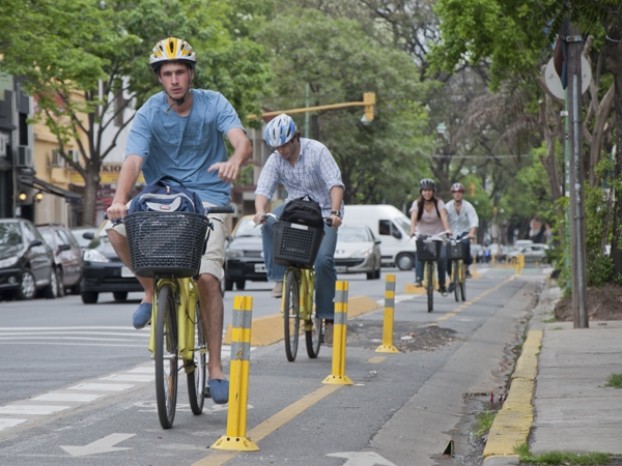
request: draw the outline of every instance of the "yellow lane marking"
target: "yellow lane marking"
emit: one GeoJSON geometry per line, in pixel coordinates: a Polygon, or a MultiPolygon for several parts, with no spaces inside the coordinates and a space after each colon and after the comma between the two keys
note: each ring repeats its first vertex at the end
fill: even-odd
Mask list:
{"type": "MultiPolygon", "coordinates": [[[[252,429],[248,433],[248,437],[257,443],[293,419],[301,413],[342,387],[344,385],[325,385],[320,388],[312,392],[278,412],[252,429]]],[[[241,452],[239,451],[232,451],[230,452],[220,452],[216,454],[205,457],[193,464],[193,466],[221,466],[241,452]]]]}

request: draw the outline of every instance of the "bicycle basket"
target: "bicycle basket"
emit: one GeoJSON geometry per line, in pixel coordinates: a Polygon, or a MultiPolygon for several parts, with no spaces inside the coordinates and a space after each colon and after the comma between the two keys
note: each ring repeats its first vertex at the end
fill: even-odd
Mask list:
{"type": "Polygon", "coordinates": [[[279,221],[273,225],[273,240],[274,262],[283,265],[290,265],[305,268],[309,268],[313,267],[321,242],[324,233],[323,229],[299,224],[279,221]]]}
{"type": "Polygon", "coordinates": [[[171,275],[178,277],[190,277],[198,274],[209,220],[205,216],[191,212],[164,212],[147,211],[130,214],[124,219],[130,251],[132,267],[137,276],[152,277],[156,274],[171,275]]]}
{"type": "Polygon", "coordinates": [[[460,242],[454,243],[456,244],[448,243],[447,248],[447,256],[449,260],[455,260],[464,259],[465,247],[464,243],[460,242]]]}
{"type": "Polygon", "coordinates": [[[434,240],[430,241],[427,241],[419,237],[416,241],[416,251],[417,257],[419,261],[437,261],[440,256],[440,250],[443,242],[434,240]]]}

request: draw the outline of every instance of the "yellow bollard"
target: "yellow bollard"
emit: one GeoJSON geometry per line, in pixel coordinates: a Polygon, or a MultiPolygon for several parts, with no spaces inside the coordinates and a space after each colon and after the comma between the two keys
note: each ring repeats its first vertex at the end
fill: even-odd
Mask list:
{"type": "Polygon", "coordinates": [[[211,447],[215,449],[242,451],[258,451],[259,448],[250,438],[246,437],[247,409],[250,356],[251,327],[252,315],[252,296],[235,296],[234,301],[232,340],[230,363],[230,376],[229,399],[226,435],[220,437],[211,447]]]}
{"type": "Polygon", "coordinates": [[[396,278],[394,274],[389,274],[386,276],[385,303],[383,325],[383,342],[374,352],[387,353],[398,353],[400,352],[393,344],[394,313],[395,301],[396,278]]]}
{"type": "Polygon", "coordinates": [[[325,378],[323,383],[328,384],[352,384],[351,380],[345,373],[346,343],[347,319],[348,285],[348,281],[337,281],[336,284],[334,323],[334,342],[332,362],[332,374],[325,378]]]}

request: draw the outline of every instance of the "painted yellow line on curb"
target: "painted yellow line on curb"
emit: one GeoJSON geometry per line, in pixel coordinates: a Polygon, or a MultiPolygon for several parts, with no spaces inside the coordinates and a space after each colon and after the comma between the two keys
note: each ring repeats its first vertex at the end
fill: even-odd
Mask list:
{"type": "MultiPolygon", "coordinates": [[[[283,330],[282,315],[279,313],[271,315],[257,318],[253,318],[251,326],[251,346],[267,346],[283,339],[283,330]]],[[[348,299],[348,318],[354,317],[374,311],[383,308],[374,300],[366,296],[355,296],[348,299]]],[[[223,341],[226,344],[231,344],[232,340],[232,327],[228,324],[223,341]]],[[[280,300],[278,304],[280,307],[280,300]]]]}
{"type": "MultiPolygon", "coordinates": [[[[325,385],[295,402],[278,412],[249,431],[247,436],[255,442],[260,441],[293,419],[307,409],[345,385],[325,385]]],[[[202,458],[191,466],[221,466],[243,451],[232,451],[230,452],[222,452],[202,458]]]]}
{"type": "Polygon", "coordinates": [[[518,456],[513,448],[527,443],[534,416],[532,404],[537,372],[537,357],[540,350],[543,336],[543,330],[532,330],[528,333],[514,372],[511,378],[511,383],[507,398],[501,409],[496,415],[489,432],[487,443],[483,452],[483,458],[499,456],[506,457],[510,456],[514,457],[518,456]]]}

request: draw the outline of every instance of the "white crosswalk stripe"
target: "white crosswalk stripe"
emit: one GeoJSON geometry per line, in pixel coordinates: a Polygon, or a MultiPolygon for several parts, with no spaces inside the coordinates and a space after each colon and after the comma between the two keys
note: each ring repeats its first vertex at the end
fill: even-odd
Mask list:
{"type": "MultiPolygon", "coordinates": [[[[0,433],[22,424],[101,400],[106,397],[116,395],[141,385],[152,384],[155,377],[152,360],[138,366],[121,372],[105,375],[96,379],[85,380],[26,400],[16,401],[0,407],[0,433]]],[[[0,327],[0,344],[57,345],[74,346],[78,345],[146,348],[150,333],[149,328],[139,331],[126,327],[88,327],[0,327]]],[[[224,362],[230,358],[230,346],[223,345],[221,356],[224,362]]]]}

